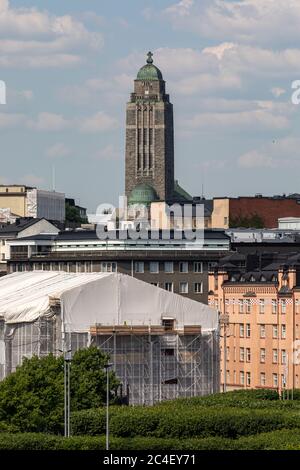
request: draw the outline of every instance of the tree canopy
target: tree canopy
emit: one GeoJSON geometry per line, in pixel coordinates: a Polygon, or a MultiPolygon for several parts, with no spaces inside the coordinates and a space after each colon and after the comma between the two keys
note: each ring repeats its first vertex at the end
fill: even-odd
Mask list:
{"type": "MultiPolygon", "coordinates": [[[[23,364],[13,373],[0,383],[0,421],[14,426],[22,432],[32,431],[39,432],[62,432],[63,428],[64,402],[64,361],[63,357],[56,358],[51,354],[43,358],[34,357],[30,359],[24,359],[23,364]]],[[[108,360],[108,356],[95,347],[91,347],[76,352],[73,357],[71,365],[71,412],[102,406],[106,399],[106,374],[104,367],[108,360]]],[[[118,385],[118,381],[113,371],[110,371],[110,387],[111,399],[118,385]]]]}

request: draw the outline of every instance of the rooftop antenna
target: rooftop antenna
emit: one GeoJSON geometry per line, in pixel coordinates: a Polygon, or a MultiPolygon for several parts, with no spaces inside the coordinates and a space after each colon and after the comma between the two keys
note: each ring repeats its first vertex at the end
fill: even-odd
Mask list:
{"type": "Polygon", "coordinates": [[[204,183],[202,183],[202,195],[201,196],[203,200],[204,198],[204,183]]]}
{"type": "Polygon", "coordinates": [[[55,192],[55,178],[56,176],[55,171],[55,167],[53,164],[52,169],[52,191],[55,192]]]}

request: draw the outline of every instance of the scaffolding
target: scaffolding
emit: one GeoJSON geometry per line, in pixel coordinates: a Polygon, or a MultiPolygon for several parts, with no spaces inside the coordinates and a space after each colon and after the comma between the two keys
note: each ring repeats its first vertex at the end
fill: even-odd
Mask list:
{"type": "Polygon", "coordinates": [[[152,405],[160,401],[182,397],[202,396],[219,391],[219,356],[217,335],[215,331],[203,332],[199,326],[186,327],[182,330],[169,331],[157,326],[152,328],[149,324],[148,330],[137,326],[127,327],[113,327],[110,332],[107,328],[97,326],[91,329],[92,343],[97,345],[101,350],[109,355],[116,374],[128,396],[128,403],[135,405],[152,405]]]}

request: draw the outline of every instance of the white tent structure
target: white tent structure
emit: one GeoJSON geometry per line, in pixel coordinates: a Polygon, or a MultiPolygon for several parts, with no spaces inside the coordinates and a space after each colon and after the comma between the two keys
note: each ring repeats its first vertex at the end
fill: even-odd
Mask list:
{"type": "Polygon", "coordinates": [[[218,312],[205,305],[166,291],[126,275],[114,273],[71,273],[47,271],[33,271],[35,272],[16,273],[0,278],[0,378],[5,377],[19,365],[24,357],[41,356],[51,353],[58,355],[60,349],[72,349],[72,353],[81,348],[94,343],[110,355],[115,370],[131,403],[151,404],[164,399],[205,394],[219,391],[218,312]]]}

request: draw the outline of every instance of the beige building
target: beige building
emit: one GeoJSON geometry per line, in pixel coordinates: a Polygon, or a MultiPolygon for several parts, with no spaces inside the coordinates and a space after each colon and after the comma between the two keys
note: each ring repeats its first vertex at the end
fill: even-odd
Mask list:
{"type": "Polygon", "coordinates": [[[211,222],[210,214],[208,214],[204,205],[202,205],[200,200],[199,205],[200,209],[198,211],[195,204],[190,204],[192,210],[191,214],[185,212],[184,205],[176,204],[170,206],[164,202],[152,202],[150,207],[152,228],[165,230],[172,229],[180,230],[187,229],[199,229],[210,228],[210,220],[211,222]]]}
{"type": "Polygon", "coordinates": [[[62,222],[65,220],[65,194],[52,191],[45,191],[23,185],[0,185],[0,209],[9,209],[11,213],[19,217],[45,218],[62,222]]]}
{"type": "Polygon", "coordinates": [[[271,388],[280,390],[300,388],[300,339],[300,254],[286,259],[284,263],[273,263],[261,270],[257,269],[251,272],[239,269],[228,260],[215,271],[209,273],[209,304],[220,311],[221,331],[221,388],[228,390],[242,388],[271,388]]]}

